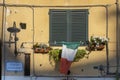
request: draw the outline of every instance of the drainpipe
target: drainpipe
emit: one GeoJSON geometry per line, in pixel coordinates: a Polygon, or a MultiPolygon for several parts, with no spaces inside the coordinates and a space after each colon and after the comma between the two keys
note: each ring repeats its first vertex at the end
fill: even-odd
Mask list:
{"type": "MultiPolygon", "coordinates": [[[[106,72],[108,75],[109,71],[109,52],[108,45],[108,41],[106,44],[106,67],[107,67],[106,72]]],[[[108,7],[110,5],[107,5],[106,7],[105,5],[106,13],[106,38],[108,38],[108,7]]]]}
{"type": "Polygon", "coordinates": [[[117,65],[116,70],[116,75],[119,75],[119,68],[120,64],[119,60],[120,56],[119,49],[120,51],[120,40],[119,42],[120,38],[120,34],[119,36],[120,31],[119,28],[120,30],[119,25],[119,0],[116,0],[116,50],[117,48],[116,53],[116,67],[117,65]]]}
{"type": "MultiPolygon", "coordinates": [[[[34,8],[33,7],[29,7],[32,9],[32,20],[33,26],[32,24],[33,28],[32,31],[33,29],[32,41],[32,45],[34,45],[34,40],[35,42],[34,38],[35,32],[34,28],[35,30],[34,25],[34,8]]],[[[33,49],[32,58],[32,68],[33,66],[32,71],[32,76],[35,76],[35,70],[34,57],[34,51],[33,49]]]]}
{"type": "MultiPolygon", "coordinates": [[[[2,63],[0,64],[4,65],[4,69],[2,69],[3,71],[1,76],[3,77],[3,80],[5,80],[5,74],[6,76],[5,67],[5,61],[6,57],[5,54],[2,53],[6,53],[3,51],[5,51],[5,47],[4,43],[5,37],[5,28],[4,28],[6,25],[6,15],[7,9],[5,4],[5,0],[3,0],[2,7],[3,5],[2,16],[2,27],[1,31],[2,29],[1,34],[1,50],[2,48],[1,53],[1,55],[2,59],[1,57],[2,61],[1,59],[2,63]]],[[[2,65],[1,67],[3,68],[2,65]]]]}
{"type": "MultiPolygon", "coordinates": [[[[0,46],[0,49],[1,49],[1,55],[0,56],[1,56],[1,77],[3,77],[3,80],[5,80],[5,54],[3,54],[4,53],[5,0],[3,0],[2,7],[3,9],[2,9],[2,29],[1,29],[1,40],[0,40],[1,46],[0,46]],[[3,68],[2,65],[4,65],[4,69],[2,69],[3,68]],[[3,71],[2,71],[3,70],[3,71]]],[[[1,79],[2,79],[2,78],[1,79]]]]}

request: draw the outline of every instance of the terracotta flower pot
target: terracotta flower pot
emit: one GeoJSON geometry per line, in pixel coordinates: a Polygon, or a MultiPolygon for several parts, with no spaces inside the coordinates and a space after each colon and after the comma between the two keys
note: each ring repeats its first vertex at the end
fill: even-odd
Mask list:
{"type": "Polygon", "coordinates": [[[104,45],[102,44],[98,45],[100,46],[96,46],[96,48],[99,52],[100,51],[104,49],[104,45]]]}
{"type": "Polygon", "coordinates": [[[49,49],[37,48],[35,48],[34,51],[34,53],[48,53],[49,51],[49,49]]]}
{"type": "Polygon", "coordinates": [[[35,53],[39,53],[41,49],[39,48],[35,48],[34,51],[35,53]]]}

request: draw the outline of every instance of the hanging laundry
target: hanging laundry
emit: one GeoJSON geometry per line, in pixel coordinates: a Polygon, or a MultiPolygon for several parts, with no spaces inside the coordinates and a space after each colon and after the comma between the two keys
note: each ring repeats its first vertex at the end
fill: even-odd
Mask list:
{"type": "Polygon", "coordinates": [[[79,46],[79,44],[77,43],[66,43],[64,44],[63,44],[61,57],[60,64],[60,73],[67,75],[68,72],[73,61],[76,54],[77,50],[79,46]]]}

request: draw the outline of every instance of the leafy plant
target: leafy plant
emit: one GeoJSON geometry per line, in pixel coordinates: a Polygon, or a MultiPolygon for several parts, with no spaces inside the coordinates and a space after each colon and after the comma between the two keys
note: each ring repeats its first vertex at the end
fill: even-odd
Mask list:
{"type": "Polygon", "coordinates": [[[90,41],[91,44],[96,44],[97,45],[101,44],[105,45],[106,43],[107,41],[108,43],[108,38],[101,37],[95,36],[91,36],[90,41]]]}
{"type": "Polygon", "coordinates": [[[33,45],[33,48],[47,48],[49,46],[46,44],[42,43],[38,44],[40,43],[37,43],[33,45]]]}
{"type": "MultiPolygon", "coordinates": [[[[56,63],[60,61],[61,57],[62,49],[54,49],[50,51],[49,54],[49,59],[52,64],[52,60],[53,61],[56,63]]],[[[78,49],[77,53],[76,54],[73,62],[77,62],[81,59],[85,57],[88,58],[88,54],[90,54],[85,51],[87,50],[82,49],[78,49]]]]}
{"type": "Polygon", "coordinates": [[[52,61],[56,62],[60,61],[61,55],[62,50],[60,49],[54,49],[50,51],[49,53],[49,57],[50,61],[54,60],[52,61]]]}
{"type": "Polygon", "coordinates": [[[38,48],[39,48],[39,44],[37,43],[33,45],[33,49],[38,48]]]}
{"type": "Polygon", "coordinates": [[[95,36],[91,36],[90,39],[91,40],[87,42],[88,46],[85,48],[89,51],[100,50],[102,50],[104,49],[104,45],[108,42],[108,38],[101,37],[95,36]]]}
{"type": "Polygon", "coordinates": [[[48,44],[40,43],[41,44],[37,43],[33,45],[33,48],[35,53],[48,53],[52,48],[47,45],[48,44]]]}
{"type": "Polygon", "coordinates": [[[90,54],[85,51],[87,50],[82,49],[78,49],[78,50],[75,56],[74,61],[76,62],[85,57],[88,58],[88,54],[90,54]]]}

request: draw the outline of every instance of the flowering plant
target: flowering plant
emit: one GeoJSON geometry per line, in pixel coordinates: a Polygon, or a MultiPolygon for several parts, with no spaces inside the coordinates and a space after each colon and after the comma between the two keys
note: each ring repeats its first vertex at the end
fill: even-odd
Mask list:
{"type": "Polygon", "coordinates": [[[108,43],[108,38],[101,37],[95,36],[91,36],[90,41],[91,44],[101,45],[99,44],[105,45],[106,43],[107,41],[108,43]]]}
{"type": "Polygon", "coordinates": [[[38,44],[40,43],[37,43],[33,45],[34,52],[37,53],[48,53],[51,49],[52,51],[52,48],[46,44],[42,43],[38,44]]]}
{"type": "Polygon", "coordinates": [[[90,39],[90,41],[88,41],[88,45],[87,50],[91,51],[92,50],[96,50],[94,49],[100,50],[104,49],[104,45],[108,42],[108,38],[101,37],[95,36],[91,36],[90,39]]]}

